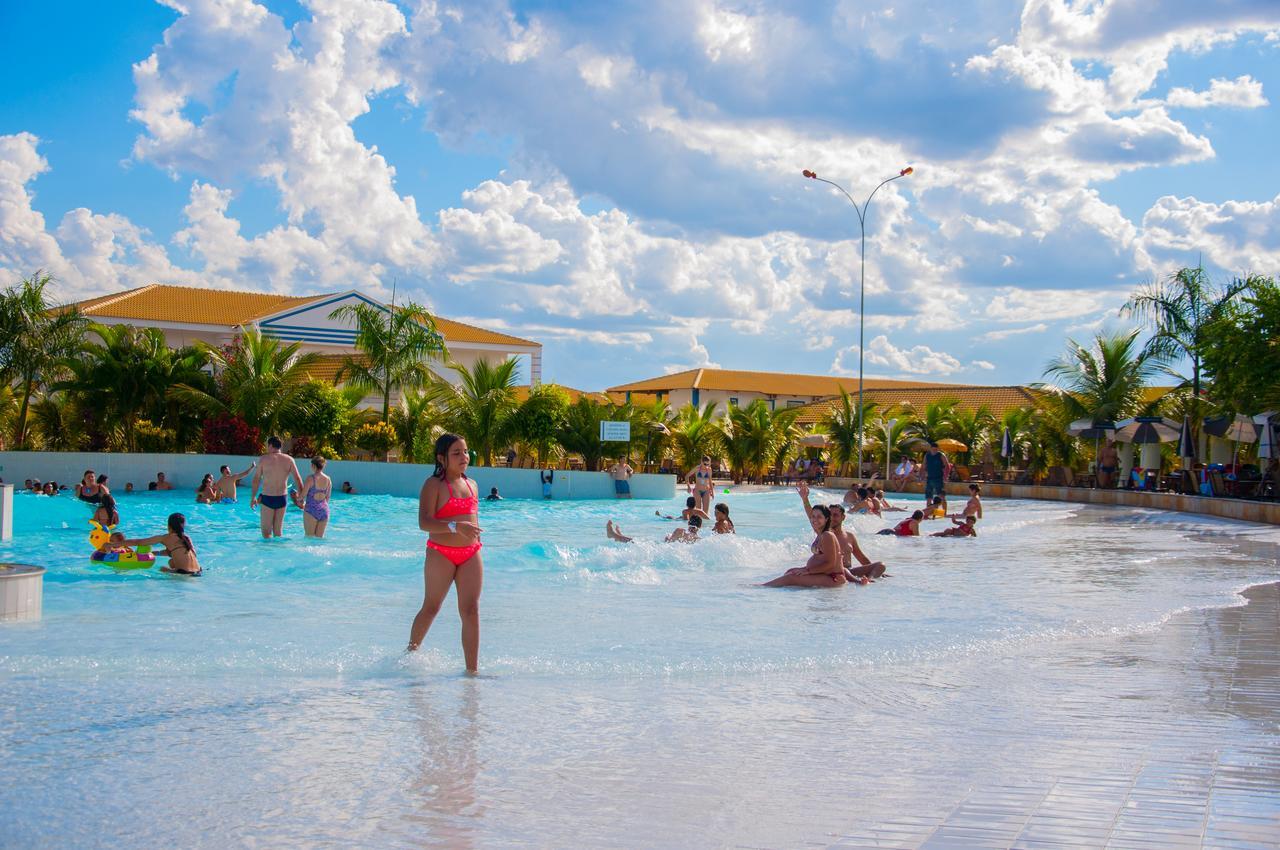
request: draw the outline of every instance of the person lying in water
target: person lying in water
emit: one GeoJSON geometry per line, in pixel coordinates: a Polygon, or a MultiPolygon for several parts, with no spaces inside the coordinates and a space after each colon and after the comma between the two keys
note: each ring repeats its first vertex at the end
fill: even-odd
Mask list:
{"type": "Polygon", "coordinates": [[[929,536],[942,537],[977,537],[975,526],[976,522],[976,517],[971,515],[962,519],[952,518],[953,526],[941,532],[934,533],[929,536]]]}
{"type": "Polygon", "coordinates": [[[147,538],[113,541],[113,545],[132,546],[162,544],[165,548],[161,551],[153,551],[154,555],[169,556],[170,564],[161,570],[165,572],[195,576],[201,575],[202,569],[197,559],[194,545],[185,532],[185,515],[175,512],[168,517],[166,533],[147,538]]]}
{"type": "Polygon", "coordinates": [[[831,512],[826,505],[815,505],[810,509],[809,517],[812,528],[817,535],[811,545],[811,555],[804,566],[791,569],[781,576],[765,583],[764,587],[833,587],[846,584],[847,580],[841,561],[841,548],[836,533],[831,530],[831,512]]]}
{"type": "Polygon", "coordinates": [[[962,519],[966,517],[972,517],[975,519],[981,519],[983,515],[983,509],[980,497],[981,493],[980,485],[973,483],[969,485],[970,494],[969,498],[960,514],[951,515],[953,519],[962,519]]]}
{"type": "MultiPolygon", "coordinates": [[[[831,529],[835,534],[841,550],[841,562],[847,579],[863,582],[882,576],[886,571],[886,566],[881,562],[873,562],[863,553],[853,533],[844,527],[846,515],[845,506],[841,504],[833,504],[828,506],[831,519],[831,529]],[[855,568],[851,564],[856,557],[859,566],[855,568]]],[[[812,516],[812,507],[809,501],[809,486],[802,482],[798,487],[806,517],[812,516]]]]}
{"type": "Polygon", "coordinates": [[[716,504],[714,508],[715,516],[714,532],[718,534],[736,534],[736,529],[729,515],[729,508],[727,503],[721,502],[716,504]]]}
{"type": "MultiPolygon", "coordinates": [[[[686,523],[693,517],[697,517],[701,520],[709,520],[712,518],[707,513],[697,506],[697,499],[691,495],[686,501],[686,507],[681,513],[679,520],[686,523]]],[[[667,520],[676,520],[677,518],[673,516],[663,514],[660,510],[655,510],[655,515],[667,520]]]]}
{"type": "Polygon", "coordinates": [[[895,506],[888,502],[884,490],[876,490],[874,496],[879,505],[881,512],[906,512],[906,508],[895,506]]]}
{"type": "Polygon", "coordinates": [[[892,528],[882,529],[876,533],[882,535],[911,536],[920,536],[920,524],[924,519],[924,512],[920,510],[916,510],[911,517],[904,519],[892,528]]]}
{"type": "MultiPolygon", "coordinates": [[[[687,528],[678,528],[673,531],[665,538],[664,543],[678,542],[691,543],[699,540],[698,532],[702,525],[702,519],[695,515],[689,518],[687,528]]],[[[624,535],[619,527],[610,518],[606,525],[606,535],[609,539],[627,543],[634,542],[634,538],[624,535]]]]}

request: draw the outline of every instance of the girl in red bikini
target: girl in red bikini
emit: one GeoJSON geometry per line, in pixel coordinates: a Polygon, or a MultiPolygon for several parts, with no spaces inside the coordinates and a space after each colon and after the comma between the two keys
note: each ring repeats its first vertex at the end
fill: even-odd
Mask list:
{"type": "Polygon", "coordinates": [[[483,577],[478,509],[479,501],[476,486],[465,474],[469,461],[468,449],[464,438],[454,434],[444,434],[435,443],[436,469],[423,485],[419,499],[419,527],[429,533],[425,565],[425,599],[412,624],[408,650],[415,651],[426,635],[452,584],[457,586],[458,607],[462,625],[462,644],[467,671],[474,674],[478,669],[479,625],[479,600],[483,577]]]}

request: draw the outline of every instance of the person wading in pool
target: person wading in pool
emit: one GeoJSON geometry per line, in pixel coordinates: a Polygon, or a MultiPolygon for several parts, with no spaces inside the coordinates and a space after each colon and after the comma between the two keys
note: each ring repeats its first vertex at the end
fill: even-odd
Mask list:
{"type": "Polygon", "coordinates": [[[324,457],[313,457],[311,461],[312,471],[295,497],[295,504],[303,510],[304,536],[320,538],[324,536],[330,513],[330,498],[332,491],[332,481],[323,471],[327,461],[324,457]]]}
{"type": "Polygon", "coordinates": [[[215,487],[219,495],[219,500],[225,504],[237,501],[237,484],[251,473],[257,466],[255,461],[243,472],[232,474],[228,465],[222,465],[219,469],[220,477],[217,481],[215,487]]]}
{"type": "Polygon", "coordinates": [[[288,501],[286,493],[291,479],[302,489],[302,480],[294,458],[282,452],[282,440],[274,435],[267,440],[268,452],[259,461],[251,483],[251,507],[261,505],[260,520],[262,536],[266,538],[282,536],[283,523],[288,501]],[[257,494],[261,487],[262,496],[257,494]]]}
{"type": "Polygon", "coordinates": [[[697,506],[705,515],[709,515],[714,487],[712,477],[713,473],[710,456],[703,456],[700,465],[686,475],[686,484],[697,500],[697,506]]]}
{"type": "Polygon", "coordinates": [[[945,496],[945,473],[948,463],[947,456],[940,451],[936,442],[930,440],[928,452],[924,456],[926,480],[924,493],[926,504],[931,503],[935,496],[945,496]]]}
{"type": "Polygon", "coordinates": [[[407,650],[413,651],[419,648],[452,585],[456,585],[459,614],[462,623],[461,638],[466,667],[469,673],[477,672],[480,634],[479,605],[483,576],[478,508],[478,490],[465,473],[469,463],[468,445],[461,436],[445,433],[435,443],[436,469],[423,485],[419,497],[418,522],[420,529],[429,533],[425,563],[425,594],[423,604],[413,621],[407,650]]]}

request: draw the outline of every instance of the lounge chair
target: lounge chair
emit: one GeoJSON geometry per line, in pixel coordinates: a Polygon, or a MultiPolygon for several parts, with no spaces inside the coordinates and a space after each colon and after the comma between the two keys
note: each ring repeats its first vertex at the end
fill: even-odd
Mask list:
{"type": "Polygon", "coordinates": [[[1222,471],[1218,470],[1210,470],[1208,473],[1208,480],[1210,485],[1211,495],[1215,497],[1228,497],[1231,495],[1229,491],[1222,471]]]}
{"type": "Polygon", "coordinates": [[[1177,492],[1186,495],[1199,495],[1199,488],[1193,471],[1183,469],[1178,473],[1178,481],[1177,492]]]}

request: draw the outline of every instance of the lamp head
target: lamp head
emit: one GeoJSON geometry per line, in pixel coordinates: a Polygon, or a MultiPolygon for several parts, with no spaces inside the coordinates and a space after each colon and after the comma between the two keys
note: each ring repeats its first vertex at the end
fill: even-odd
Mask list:
{"type": "Polygon", "coordinates": [[[805,178],[813,179],[817,179],[817,175],[816,172],[806,169],[802,173],[805,178]]]}
{"type": "Polygon", "coordinates": [[[900,171],[899,176],[907,176],[913,174],[913,167],[908,166],[900,171]]]}

